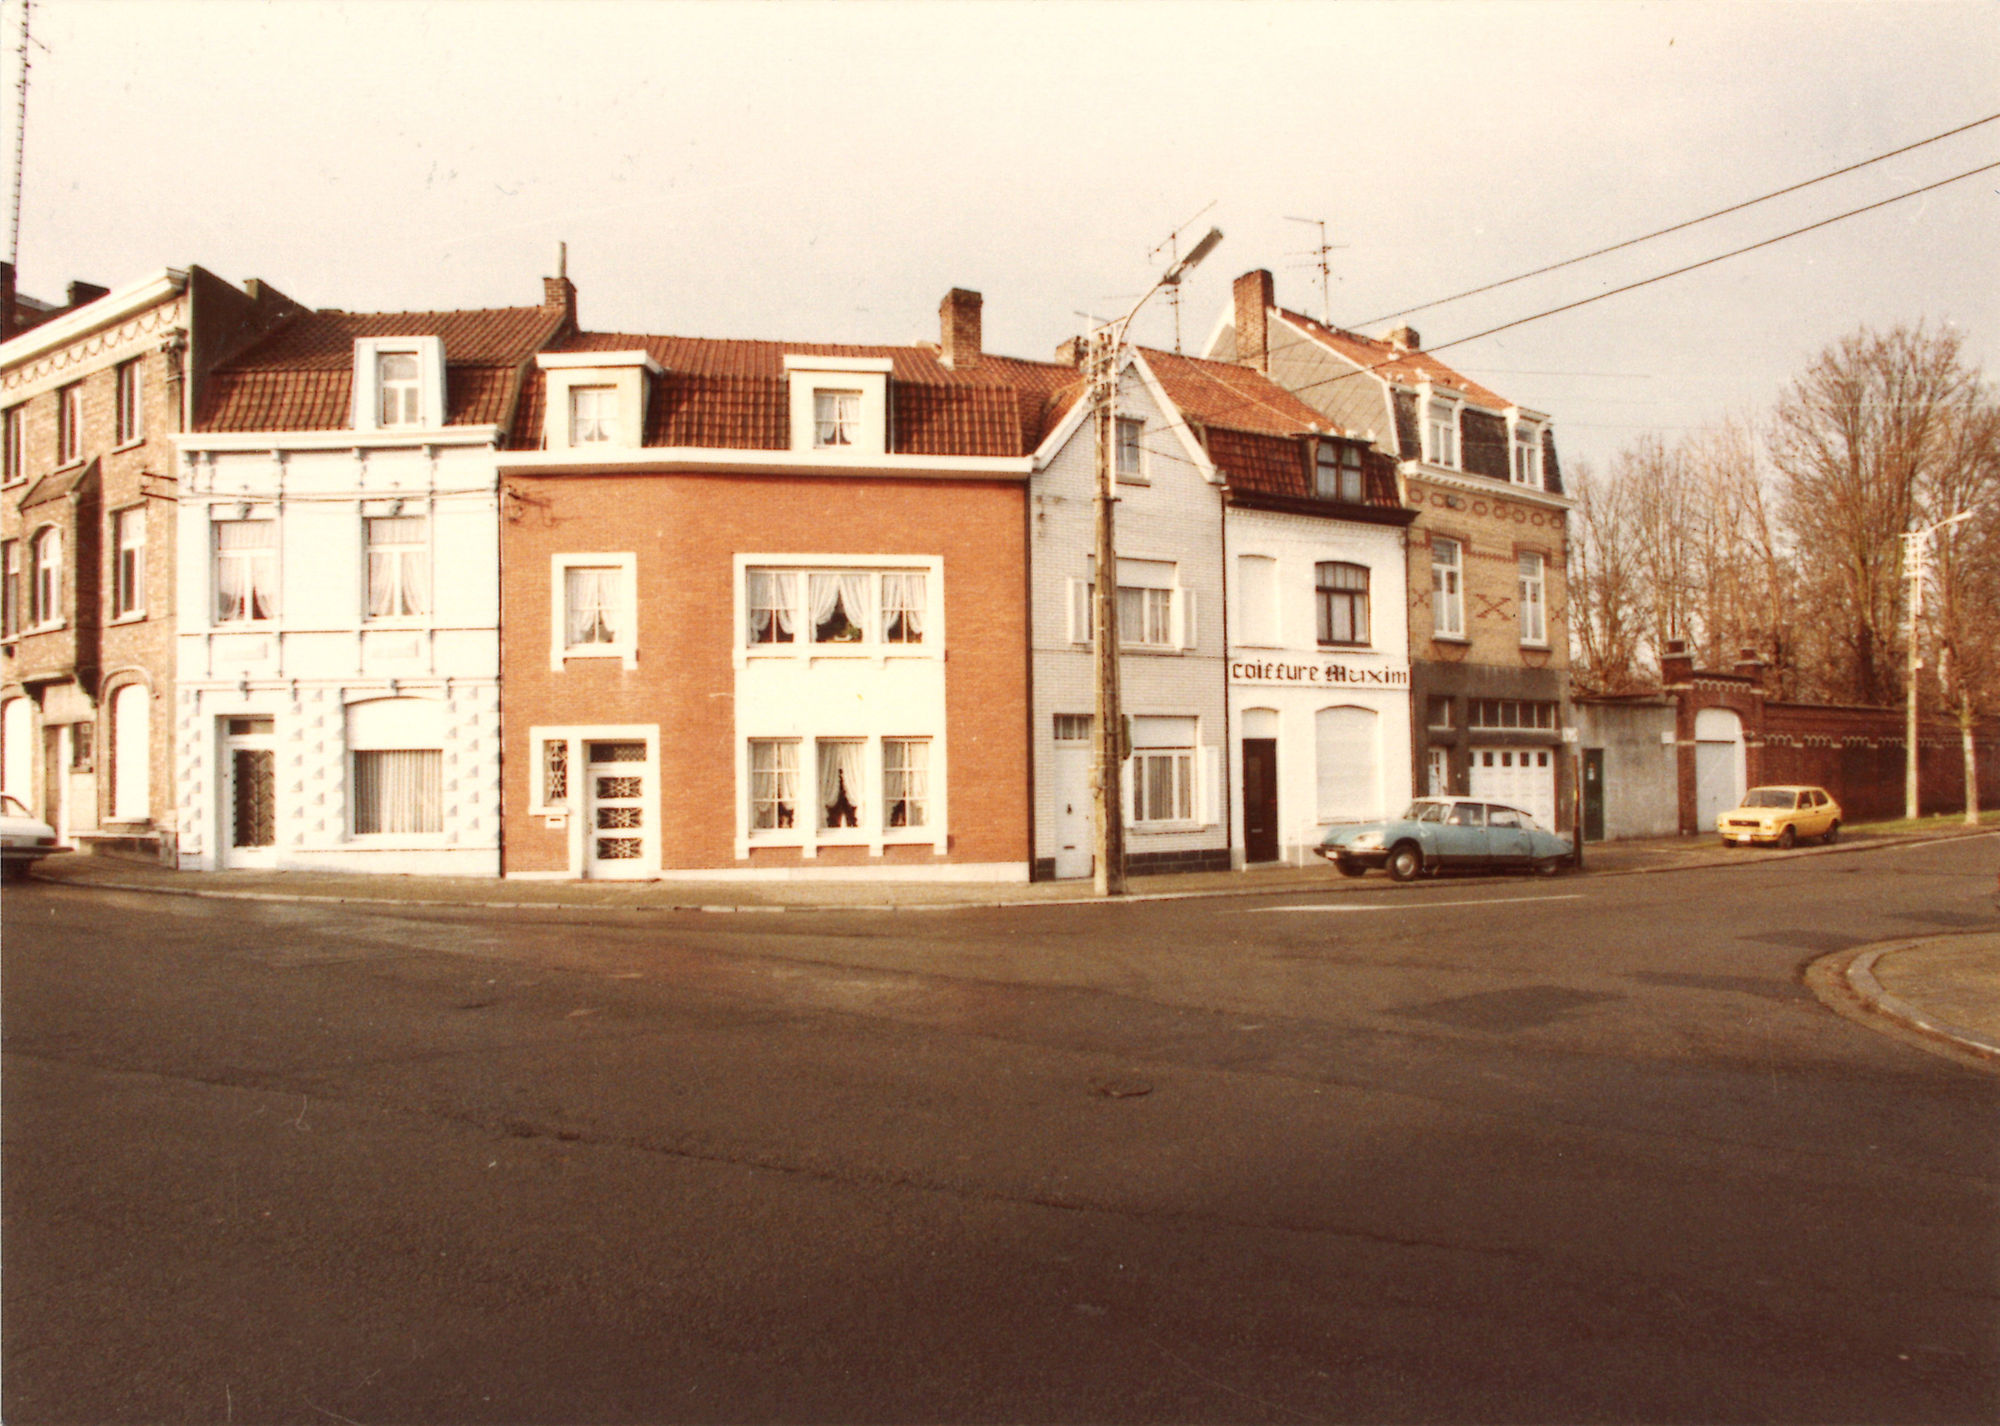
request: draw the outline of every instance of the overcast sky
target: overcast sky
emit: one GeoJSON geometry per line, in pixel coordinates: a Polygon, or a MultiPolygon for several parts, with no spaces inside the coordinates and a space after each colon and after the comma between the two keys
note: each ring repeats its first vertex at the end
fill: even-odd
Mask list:
{"type": "MultiPolygon", "coordinates": [[[[1693,217],[2000,112],[2000,3],[1005,4],[312,2],[36,2],[18,266],[22,291],[55,300],[72,277],[114,286],[166,266],[202,265],[232,280],[259,276],[309,305],[362,311],[533,304],[565,239],[586,325],[599,330],[853,342],[936,340],[938,300],[954,284],[983,291],[988,349],[1044,358],[1090,314],[1121,313],[1167,260],[1151,250],[1198,213],[1227,237],[1185,288],[1184,339],[1198,348],[1243,270],[1270,267],[1282,304],[1319,315],[1318,230],[1290,216],[1328,223],[1333,321],[1379,332],[1368,320],[1693,217]]],[[[2000,168],[1773,247],[1443,353],[1487,386],[1555,417],[1566,457],[1601,464],[1632,439],[1762,410],[1815,351],[1861,324],[1955,323],[1989,364],[2000,332],[2000,168]]],[[[1431,347],[2000,160],[1999,122],[1692,231],[1407,319],[1431,347]]],[[[15,82],[21,0],[4,0],[6,77],[15,82]]],[[[1157,299],[1139,330],[1152,344],[1173,342],[1172,311],[1157,299]]]]}

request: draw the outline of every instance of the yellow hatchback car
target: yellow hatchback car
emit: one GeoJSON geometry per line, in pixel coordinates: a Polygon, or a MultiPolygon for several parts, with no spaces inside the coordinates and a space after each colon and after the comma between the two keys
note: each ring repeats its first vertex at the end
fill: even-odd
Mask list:
{"type": "Polygon", "coordinates": [[[1717,828],[1725,845],[1764,843],[1790,848],[1803,838],[1818,838],[1830,845],[1838,840],[1842,816],[1839,804],[1822,788],[1799,785],[1752,787],[1737,808],[1719,814],[1717,828]]]}

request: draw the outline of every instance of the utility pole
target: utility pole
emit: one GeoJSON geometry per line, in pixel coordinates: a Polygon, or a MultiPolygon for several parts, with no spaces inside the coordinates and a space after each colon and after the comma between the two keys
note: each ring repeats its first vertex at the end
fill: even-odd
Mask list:
{"type": "Polygon", "coordinates": [[[1117,395],[1130,324],[1148,300],[1163,288],[1173,289],[1222,239],[1221,229],[1212,227],[1187,255],[1176,260],[1120,320],[1099,326],[1090,336],[1087,358],[1088,395],[1092,403],[1096,442],[1095,563],[1093,583],[1094,685],[1093,755],[1094,893],[1100,896],[1123,895],[1125,888],[1122,764],[1127,754],[1121,698],[1117,598],[1118,563],[1115,542],[1117,395]]]}

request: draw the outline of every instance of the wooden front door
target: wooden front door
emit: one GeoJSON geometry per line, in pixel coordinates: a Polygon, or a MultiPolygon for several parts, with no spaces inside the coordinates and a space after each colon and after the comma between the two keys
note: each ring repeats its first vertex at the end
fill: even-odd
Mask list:
{"type": "Polygon", "coordinates": [[[1247,737],[1242,742],[1245,859],[1250,863],[1271,862],[1279,859],[1277,771],[1276,739],[1247,737]]]}

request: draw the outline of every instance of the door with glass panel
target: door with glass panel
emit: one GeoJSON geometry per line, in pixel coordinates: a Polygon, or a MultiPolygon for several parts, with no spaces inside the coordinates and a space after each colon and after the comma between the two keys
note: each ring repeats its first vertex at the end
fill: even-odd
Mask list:
{"type": "Polygon", "coordinates": [[[274,720],[266,715],[223,718],[220,748],[220,864],[226,867],[261,867],[275,863],[275,753],[274,720]]]}
{"type": "Polygon", "coordinates": [[[638,878],[650,875],[657,863],[649,795],[647,745],[644,740],[594,740],[585,742],[585,811],[583,874],[592,879],[638,878]]]}

